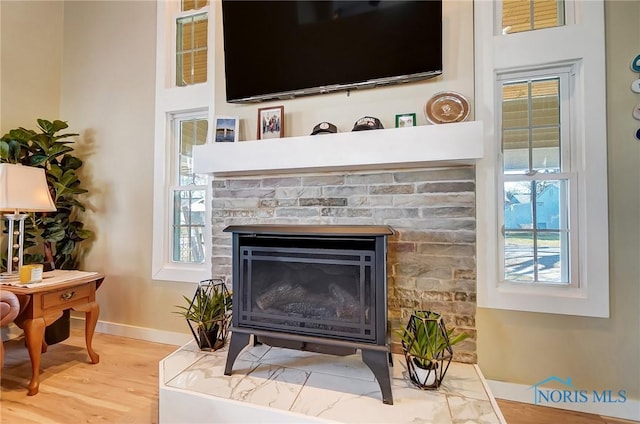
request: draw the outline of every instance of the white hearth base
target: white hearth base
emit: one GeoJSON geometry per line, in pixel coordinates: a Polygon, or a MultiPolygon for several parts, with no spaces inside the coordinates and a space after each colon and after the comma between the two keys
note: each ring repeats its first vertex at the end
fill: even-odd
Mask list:
{"type": "Polygon", "coordinates": [[[407,376],[404,358],[395,354],[392,371],[392,386],[394,405],[382,404],[380,389],[371,371],[362,361],[359,354],[342,357],[264,346],[248,347],[237,359],[231,376],[224,376],[227,349],[212,352],[200,351],[193,342],[180,348],[160,362],[159,375],[159,411],[160,423],[330,423],[500,423],[504,420],[477,366],[452,362],[440,391],[422,391],[412,385],[407,376]]]}

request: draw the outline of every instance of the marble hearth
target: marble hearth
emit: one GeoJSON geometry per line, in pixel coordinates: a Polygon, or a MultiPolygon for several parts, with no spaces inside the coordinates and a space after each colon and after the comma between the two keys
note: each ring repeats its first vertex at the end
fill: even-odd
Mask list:
{"type": "Polygon", "coordinates": [[[471,423],[505,423],[504,419],[477,365],[452,362],[440,391],[422,391],[412,385],[407,376],[404,357],[394,354],[392,381],[394,405],[382,404],[380,389],[372,373],[357,355],[341,357],[264,346],[248,347],[236,360],[232,376],[224,376],[227,348],[212,352],[200,351],[193,342],[180,348],[160,362],[159,413],[161,423],[272,423],[432,423],[436,424],[471,423]]]}

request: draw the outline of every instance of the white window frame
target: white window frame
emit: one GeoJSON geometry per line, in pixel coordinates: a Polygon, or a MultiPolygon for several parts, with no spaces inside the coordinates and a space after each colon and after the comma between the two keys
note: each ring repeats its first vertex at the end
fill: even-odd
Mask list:
{"type": "Polygon", "coordinates": [[[604,5],[602,0],[567,0],[565,26],[503,35],[500,29],[501,19],[492,2],[476,0],[474,4],[476,89],[476,119],[483,120],[484,158],[477,163],[477,257],[478,307],[598,317],[609,317],[609,288],[606,109],[604,30],[604,5]],[[501,95],[499,77],[506,73],[524,72],[531,73],[560,66],[571,66],[572,77],[571,108],[571,172],[575,175],[569,183],[575,185],[578,205],[575,212],[577,224],[571,229],[577,232],[577,252],[572,259],[579,280],[574,285],[520,284],[504,282],[501,274],[500,227],[502,200],[501,175],[503,171],[501,158],[500,121],[496,116],[501,95]]]}
{"type": "MultiPolygon", "coordinates": [[[[563,259],[562,266],[568,266],[569,284],[557,283],[526,283],[508,282],[504,280],[505,266],[504,237],[499,237],[498,252],[498,263],[500,279],[500,284],[529,284],[534,284],[540,287],[548,284],[551,292],[560,286],[576,288],[580,287],[578,261],[571,259],[579,257],[578,244],[578,218],[577,175],[572,170],[571,164],[576,161],[571,158],[571,115],[573,106],[571,100],[572,87],[575,83],[575,78],[577,63],[571,63],[558,66],[527,71],[507,72],[496,72],[496,127],[501,134],[502,124],[502,88],[504,82],[534,80],[538,80],[550,78],[559,78],[559,96],[560,149],[559,153],[561,169],[559,173],[524,175],[520,174],[506,175],[502,172],[504,161],[503,151],[498,151],[500,170],[498,174],[498,195],[500,199],[504,199],[504,182],[512,180],[562,180],[567,181],[568,189],[568,205],[563,209],[567,211],[569,227],[569,251],[562,254],[568,258],[563,259]]],[[[498,227],[504,236],[504,205],[498,205],[498,227]]]]}
{"type": "MultiPolygon", "coordinates": [[[[207,82],[179,87],[175,83],[175,62],[176,18],[184,15],[180,13],[180,2],[175,0],[157,2],[156,82],[155,132],[154,147],[153,226],[152,259],[152,280],[187,282],[191,283],[211,278],[211,237],[205,237],[205,260],[203,264],[173,262],[172,257],[172,227],[174,176],[174,164],[178,150],[173,138],[172,117],[178,114],[205,110],[209,122],[207,138],[208,142],[212,139],[214,92],[214,56],[211,52],[214,45],[214,7],[200,8],[197,13],[208,9],[208,42],[209,50],[207,68],[207,82]]],[[[206,192],[205,235],[211,235],[211,185],[208,181],[206,192]]]]}

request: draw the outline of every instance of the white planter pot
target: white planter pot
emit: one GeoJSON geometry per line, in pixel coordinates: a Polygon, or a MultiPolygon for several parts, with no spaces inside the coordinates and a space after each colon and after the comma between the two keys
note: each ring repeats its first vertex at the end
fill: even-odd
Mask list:
{"type": "Polygon", "coordinates": [[[420,384],[424,386],[433,386],[436,381],[437,369],[429,370],[421,368],[416,366],[415,369],[415,376],[420,384]]]}

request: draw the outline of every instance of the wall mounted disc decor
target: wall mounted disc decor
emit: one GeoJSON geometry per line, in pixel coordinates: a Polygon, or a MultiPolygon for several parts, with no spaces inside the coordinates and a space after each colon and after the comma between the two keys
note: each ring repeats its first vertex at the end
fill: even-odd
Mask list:
{"type": "Polygon", "coordinates": [[[436,94],[430,98],[425,107],[425,114],[428,121],[433,124],[439,124],[456,122],[460,122],[466,120],[470,111],[469,101],[462,95],[455,92],[449,91],[447,92],[441,92],[436,94]]]}

